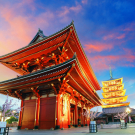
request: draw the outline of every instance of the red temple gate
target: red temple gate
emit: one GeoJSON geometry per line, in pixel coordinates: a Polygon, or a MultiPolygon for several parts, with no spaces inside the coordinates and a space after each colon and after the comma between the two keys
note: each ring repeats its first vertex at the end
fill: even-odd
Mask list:
{"type": "Polygon", "coordinates": [[[77,35],[73,22],[65,28],[58,32],[52,35],[47,37],[43,35],[43,31],[39,30],[36,35],[33,39],[28,46],[22,48],[6,55],[0,57],[0,62],[4,65],[18,73],[22,75],[6,81],[0,82],[0,94],[8,94],[12,97],[20,98],[22,101],[21,105],[22,109],[20,113],[18,128],[21,129],[27,128],[30,129],[36,128],[40,129],[61,128],[67,128],[73,125],[73,126],[77,127],[79,125],[81,126],[89,124],[90,118],[86,118],[83,114],[86,110],[89,110],[93,107],[101,105],[101,101],[99,97],[96,92],[96,90],[100,90],[101,88],[91,67],[84,52],[77,35]]]}

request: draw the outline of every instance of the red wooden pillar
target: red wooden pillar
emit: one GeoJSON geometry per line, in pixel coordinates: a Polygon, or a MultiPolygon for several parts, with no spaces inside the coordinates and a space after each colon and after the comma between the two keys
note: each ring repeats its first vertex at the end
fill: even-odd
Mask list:
{"type": "Polygon", "coordinates": [[[90,112],[90,110],[91,109],[87,108],[88,110],[87,123],[88,126],[90,123],[90,114],[89,116],[90,112]]]}
{"type": "Polygon", "coordinates": [[[69,98],[68,105],[68,128],[70,128],[70,100],[69,98]]]}
{"type": "MultiPolygon", "coordinates": [[[[85,126],[87,126],[87,123],[88,119],[86,114],[86,117],[85,126]]],[[[85,112],[87,111],[86,109],[85,112]]]]}
{"type": "Polygon", "coordinates": [[[77,102],[75,105],[75,127],[78,127],[78,113],[77,102]]]}
{"type": "Polygon", "coordinates": [[[84,118],[83,113],[84,115],[83,111],[83,107],[81,107],[81,125],[83,128],[84,118]]]}
{"type": "Polygon", "coordinates": [[[39,96],[36,103],[36,107],[35,118],[35,127],[33,128],[38,129],[39,125],[39,119],[40,107],[40,98],[39,96]]]}
{"type": "Polygon", "coordinates": [[[56,101],[56,124],[55,129],[60,129],[60,94],[57,94],[56,101]]]}
{"type": "Polygon", "coordinates": [[[18,129],[21,129],[22,124],[22,120],[23,108],[24,102],[25,101],[21,100],[21,110],[19,116],[18,129]]]}

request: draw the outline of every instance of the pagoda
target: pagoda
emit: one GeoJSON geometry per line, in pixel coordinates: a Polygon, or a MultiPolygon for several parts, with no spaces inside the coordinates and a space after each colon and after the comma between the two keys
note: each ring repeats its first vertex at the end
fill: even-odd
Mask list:
{"type": "Polygon", "coordinates": [[[128,96],[127,95],[125,96],[126,89],[124,89],[123,78],[113,79],[112,77],[112,73],[110,69],[110,76],[111,76],[110,80],[106,81],[102,81],[103,88],[102,86],[103,93],[102,94],[104,98],[101,100],[104,102],[104,106],[103,104],[102,108],[110,108],[115,107],[128,106],[129,104],[129,102],[124,102],[126,101],[128,96]]]}
{"type": "MultiPolygon", "coordinates": [[[[103,112],[99,117],[94,120],[96,120],[98,124],[104,123],[105,124],[112,123],[113,125],[116,121],[116,124],[120,123],[120,119],[116,119],[115,116],[116,114],[126,112],[129,110],[131,110],[132,117],[135,113],[134,109],[130,108],[129,106],[130,102],[126,102],[128,96],[125,96],[126,89],[124,89],[123,78],[119,78],[115,79],[112,77],[112,73],[111,68],[110,66],[110,79],[106,81],[102,81],[103,88],[102,86],[103,94],[102,92],[103,97],[102,101],[103,103],[102,108],[102,112],[103,112]]],[[[127,121],[128,121],[128,116],[124,119],[127,121]]]]}
{"type": "Polygon", "coordinates": [[[0,93],[6,95],[17,98],[21,100],[21,108],[18,125],[18,129],[48,129],[53,128],[57,129],[62,128],[67,128],[73,126],[78,127],[78,125],[83,126],[89,124],[90,119],[82,115],[87,110],[89,111],[93,107],[102,105],[102,101],[95,91],[102,89],[101,88],[98,81],[86,56],[78,37],[73,22],[71,22],[68,26],[57,32],[49,36],[45,36],[40,28],[32,40],[28,45],[13,52],[7,54],[0,57],[0,61],[3,65],[20,74],[20,75],[15,78],[1,82],[0,83],[0,93]]]}

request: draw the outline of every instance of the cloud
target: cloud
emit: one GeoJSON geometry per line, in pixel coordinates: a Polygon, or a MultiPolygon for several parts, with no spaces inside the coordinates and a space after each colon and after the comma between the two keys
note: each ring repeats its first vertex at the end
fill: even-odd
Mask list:
{"type": "Polygon", "coordinates": [[[89,43],[85,45],[84,46],[84,50],[90,53],[93,52],[101,52],[105,50],[110,50],[114,47],[113,46],[112,44],[107,44],[99,42],[95,41],[97,42],[94,42],[94,44],[89,43]]]}
{"type": "MultiPolygon", "coordinates": [[[[53,23],[54,16],[53,12],[48,11],[40,13],[37,17],[36,15],[36,17],[29,14],[27,15],[24,14],[16,11],[14,6],[8,5],[9,6],[0,7],[1,9],[0,16],[0,20],[2,20],[4,25],[3,26],[0,30],[0,45],[1,49],[0,51],[0,55],[2,55],[20,48],[27,45],[32,39],[35,35],[33,33],[37,34],[35,33],[37,32],[39,27],[41,27],[45,29],[49,29],[49,25],[52,23],[53,23]]],[[[21,8],[24,4],[24,2],[20,3],[18,3],[14,5],[21,8]]]]}
{"type": "Polygon", "coordinates": [[[65,6],[61,7],[61,9],[62,10],[58,11],[58,15],[59,17],[63,17],[71,13],[71,12],[78,13],[81,11],[82,7],[81,5],[77,4],[76,5],[76,6],[69,7],[65,6]]]}
{"type": "Polygon", "coordinates": [[[88,0],[82,0],[82,2],[81,0],[82,4],[87,4],[88,0]]]}
{"type": "Polygon", "coordinates": [[[125,34],[123,34],[121,35],[115,38],[120,39],[121,39],[125,38],[125,34]]]}
{"type": "Polygon", "coordinates": [[[124,26],[123,25],[122,30],[126,32],[135,31],[135,22],[131,22],[131,23],[126,24],[126,26],[124,26]]]}
{"type": "Polygon", "coordinates": [[[94,71],[105,70],[109,68],[109,64],[110,65],[113,67],[114,67],[113,63],[117,61],[119,61],[120,57],[119,56],[115,56],[111,55],[103,56],[98,55],[93,57],[88,57],[92,66],[94,70],[94,71]]]}
{"type": "Polygon", "coordinates": [[[105,36],[102,38],[105,40],[109,39],[113,39],[114,38],[114,34],[109,35],[105,36]]]}
{"type": "Polygon", "coordinates": [[[82,7],[81,5],[75,5],[77,6],[70,7],[70,10],[76,12],[74,13],[79,13],[81,11],[82,7]]]}
{"type": "Polygon", "coordinates": [[[114,39],[112,40],[117,39],[121,39],[125,38],[126,34],[113,33],[111,33],[111,34],[103,37],[104,40],[109,40],[114,39]]]}
{"type": "Polygon", "coordinates": [[[88,60],[89,59],[92,66],[95,71],[99,71],[108,69],[110,64],[112,67],[113,68],[120,66],[133,67],[135,67],[135,56],[134,51],[130,50],[132,49],[123,48],[123,54],[119,55],[101,55],[91,56],[93,55],[88,56],[88,60]]]}

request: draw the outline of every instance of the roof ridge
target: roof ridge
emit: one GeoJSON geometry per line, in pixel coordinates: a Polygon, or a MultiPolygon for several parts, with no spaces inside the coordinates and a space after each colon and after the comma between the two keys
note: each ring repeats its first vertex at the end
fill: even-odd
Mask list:
{"type": "MultiPolygon", "coordinates": [[[[46,40],[48,38],[50,38],[54,36],[55,35],[56,35],[61,32],[69,28],[73,25],[74,27],[73,20],[71,23],[62,29],[55,33],[49,36],[47,36],[41,40],[39,42],[40,42],[46,40]]],[[[30,43],[27,45],[21,48],[14,51],[1,56],[0,55],[0,59],[7,56],[11,55],[17,52],[27,48],[30,47],[36,43],[39,43],[37,42],[32,43],[30,45],[30,43]]],[[[38,33],[38,32],[37,31],[37,33],[38,33]]]]}

